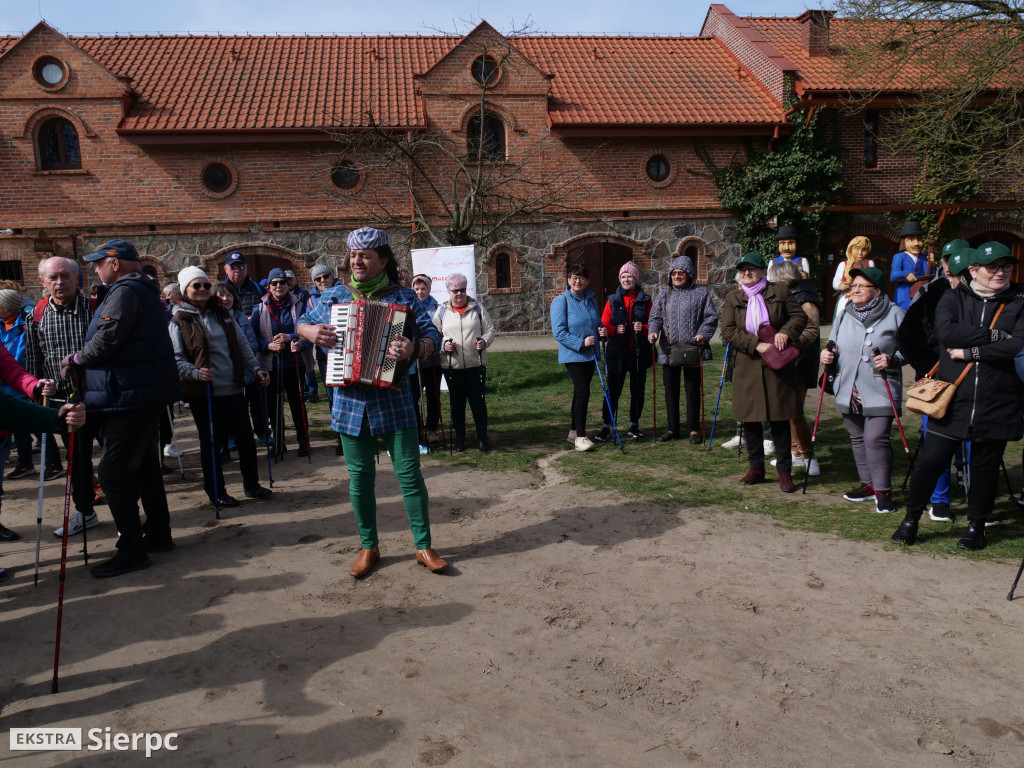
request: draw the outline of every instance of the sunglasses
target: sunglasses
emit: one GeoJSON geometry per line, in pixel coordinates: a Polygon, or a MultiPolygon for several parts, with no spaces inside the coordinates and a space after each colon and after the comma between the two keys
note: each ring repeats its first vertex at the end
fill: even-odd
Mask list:
{"type": "Polygon", "coordinates": [[[330,279],[334,279],[329,275],[320,275],[315,278],[314,277],[314,282],[318,282],[325,281],[330,279]]]}
{"type": "Polygon", "coordinates": [[[288,281],[285,279],[276,279],[272,280],[267,283],[271,286],[276,286],[287,285],[288,281]]]}
{"type": "Polygon", "coordinates": [[[227,269],[234,270],[246,269],[246,264],[242,263],[233,263],[235,264],[227,265],[227,269]]]}
{"type": "Polygon", "coordinates": [[[449,289],[449,293],[456,294],[463,294],[467,292],[467,289],[463,288],[464,289],[457,289],[451,288],[453,289],[449,289]]]}
{"type": "Polygon", "coordinates": [[[1000,272],[1004,272],[1008,273],[1013,271],[1013,263],[1000,263],[998,264],[993,264],[981,265],[985,270],[991,274],[994,274],[1000,272]]]}
{"type": "Polygon", "coordinates": [[[212,287],[210,282],[194,282],[189,286],[193,289],[198,290],[208,290],[212,287]]]}

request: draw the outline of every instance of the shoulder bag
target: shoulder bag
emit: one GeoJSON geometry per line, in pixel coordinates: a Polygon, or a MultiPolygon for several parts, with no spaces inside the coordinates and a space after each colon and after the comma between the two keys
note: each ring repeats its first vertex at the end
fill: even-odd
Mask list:
{"type": "MultiPolygon", "coordinates": [[[[919,380],[907,390],[908,398],[906,405],[907,409],[916,413],[926,415],[932,418],[940,419],[944,417],[957,389],[974,365],[973,360],[964,369],[955,382],[951,383],[932,378],[937,371],[939,366],[938,361],[923,379],[919,380]]],[[[1001,304],[997,310],[989,327],[993,328],[1005,305],[1001,304]]]]}
{"type": "Polygon", "coordinates": [[[799,356],[800,352],[795,346],[790,343],[781,351],[774,346],[774,342],[777,331],[770,325],[763,325],[758,330],[758,340],[769,344],[770,348],[761,354],[761,359],[767,367],[774,371],[779,371],[794,363],[799,356]]]}

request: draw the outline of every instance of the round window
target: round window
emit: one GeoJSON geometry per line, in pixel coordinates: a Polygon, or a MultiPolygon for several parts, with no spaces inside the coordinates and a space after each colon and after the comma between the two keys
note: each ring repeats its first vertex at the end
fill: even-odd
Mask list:
{"type": "Polygon", "coordinates": [[[203,169],[202,176],[202,181],[205,187],[212,192],[217,193],[221,193],[226,191],[232,186],[233,176],[231,169],[222,163],[215,162],[209,164],[203,169]]]}
{"type": "Polygon", "coordinates": [[[495,81],[498,70],[498,65],[494,58],[488,55],[481,55],[474,60],[471,67],[471,73],[474,80],[481,85],[491,85],[495,81]]]}
{"type": "Polygon", "coordinates": [[[49,89],[61,85],[67,76],[67,69],[63,62],[56,58],[51,56],[43,56],[36,61],[33,70],[34,79],[42,86],[49,89]]]}
{"type": "Polygon", "coordinates": [[[667,158],[664,155],[658,154],[649,158],[646,165],[646,172],[649,178],[655,182],[662,182],[669,178],[671,167],[667,158]]]}
{"type": "Polygon", "coordinates": [[[358,186],[360,179],[360,174],[355,164],[349,161],[343,161],[336,164],[333,168],[331,176],[332,183],[339,189],[344,190],[351,190],[358,186]]]}

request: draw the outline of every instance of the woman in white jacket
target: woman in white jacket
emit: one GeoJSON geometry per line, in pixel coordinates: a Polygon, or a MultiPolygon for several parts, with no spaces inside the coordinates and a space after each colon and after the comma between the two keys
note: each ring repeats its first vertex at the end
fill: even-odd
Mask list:
{"type": "Polygon", "coordinates": [[[455,441],[455,451],[465,451],[465,412],[467,399],[472,412],[476,429],[479,449],[483,452],[489,451],[487,432],[487,411],[485,398],[486,350],[494,340],[496,333],[492,320],[482,305],[469,297],[466,291],[468,280],[462,273],[454,273],[445,280],[450,298],[435,311],[432,322],[442,335],[441,364],[450,393],[451,420],[455,441]]]}

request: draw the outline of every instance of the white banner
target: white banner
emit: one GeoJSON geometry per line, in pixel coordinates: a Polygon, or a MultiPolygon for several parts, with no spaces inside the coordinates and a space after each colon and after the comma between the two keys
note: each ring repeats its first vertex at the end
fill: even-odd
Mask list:
{"type": "Polygon", "coordinates": [[[450,299],[444,282],[452,274],[457,272],[467,276],[467,292],[470,297],[477,298],[474,247],[473,245],[425,249],[413,249],[411,252],[414,274],[425,274],[432,279],[431,294],[440,304],[450,299]]]}

